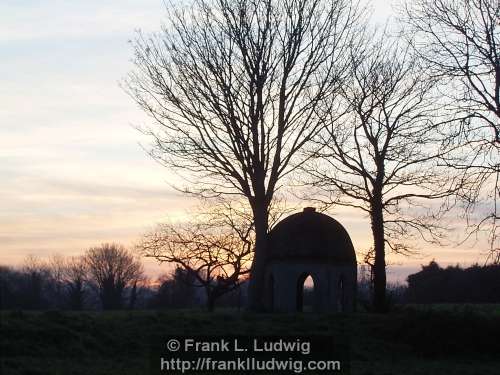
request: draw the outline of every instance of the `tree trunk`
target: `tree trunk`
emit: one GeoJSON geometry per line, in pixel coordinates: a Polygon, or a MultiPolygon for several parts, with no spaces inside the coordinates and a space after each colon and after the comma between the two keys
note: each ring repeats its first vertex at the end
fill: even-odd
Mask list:
{"type": "Polygon", "coordinates": [[[373,306],[376,312],[387,312],[386,291],[386,274],[385,251],[385,243],[384,224],[382,203],[381,194],[374,194],[372,205],[371,220],[371,225],[374,243],[374,247],[375,257],[373,271],[373,284],[374,289],[373,298],[373,306]]]}
{"type": "Polygon", "coordinates": [[[254,205],[253,209],[255,224],[255,242],[254,257],[252,262],[248,293],[249,307],[251,311],[259,312],[264,310],[263,297],[264,289],[265,263],[267,244],[268,218],[268,207],[263,203],[254,205]]]}

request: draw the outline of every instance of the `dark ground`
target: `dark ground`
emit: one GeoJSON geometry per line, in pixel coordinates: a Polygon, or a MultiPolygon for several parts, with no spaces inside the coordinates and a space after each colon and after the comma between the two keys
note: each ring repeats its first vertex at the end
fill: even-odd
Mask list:
{"type": "Polygon", "coordinates": [[[315,314],[263,315],[225,311],[210,314],[205,312],[176,310],[159,312],[147,311],[117,312],[29,312],[7,311],[1,312],[0,341],[1,369],[2,375],[21,374],[83,374],[87,375],[110,374],[149,374],[150,352],[149,345],[152,336],[188,335],[330,335],[339,337],[346,334],[350,343],[351,374],[367,375],[372,374],[500,374],[500,305],[455,306],[434,305],[430,307],[407,307],[386,315],[359,313],[348,315],[319,315],[315,314]]]}

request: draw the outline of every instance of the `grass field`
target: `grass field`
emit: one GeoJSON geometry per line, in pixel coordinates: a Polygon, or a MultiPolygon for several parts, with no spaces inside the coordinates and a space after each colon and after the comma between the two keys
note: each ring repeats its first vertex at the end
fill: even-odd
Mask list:
{"type": "Polygon", "coordinates": [[[420,306],[408,307],[383,316],[365,313],[328,315],[305,314],[271,315],[224,311],[212,313],[177,310],[173,311],[91,312],[23,312],[9,311],[1,313],[0,342],[1,367],[3,375],[80,374],[90,375],[107,374],[149,374],[150,344],[153,337],[166,337],[173,335],[329,335],[346,338],[350,348],[350,373],[366,375],[373,374],[500,374],[500,305],[465,306],[439,305],[431,308],[420,306]]]}

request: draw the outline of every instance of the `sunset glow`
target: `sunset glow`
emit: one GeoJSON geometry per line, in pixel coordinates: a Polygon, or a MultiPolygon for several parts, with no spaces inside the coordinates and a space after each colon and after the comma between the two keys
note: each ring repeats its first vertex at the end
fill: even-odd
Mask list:
{"type": "MultiPolygon", "coordinates": [[[[149,32],[160,29],[164,4],[157,0],[137,1],[127,0],[71,2],[69,1],[3,1],[0,5],[0,36],[2,84],[0,88],[0,196],[2,202],[0,212],[0,264],[17,265],[30,253],[44,258],[53,254],[76,255],[103,242],[118,242],[131,247],[146,231],[161,221],[181,221],[186,218],[195,202],[177,192],[171,185],[182,184],[180,179],[147,155],[148,140],[136,128],[151,123],[119,85],[132,67],[129,41],[134,35],[134,30],[139,28],[149,32]]],[[[407,275],[434,258],[440,265],[484,263],[487,244],[483,238],[457,245],[463,238],[463,229],[451,232],[448,246],[440,247],[419,242],[420,254],[410,258],[389,255],[388,280],[403,281],[407,275]]],[[[340,208],[330,212],[349,232],[359,257],[371,244],[368,218],[353,210],[340,208]]],[[[382,22],[391,11],[386,1],[380,0],[373,3],[378,18],[382,22]]],[[[155,277],[168,269],[147,259],[145,266],[150,276],[155,277]]],[[[459,218],[450,218],[450,222],[458,224],[459,218]]]]}

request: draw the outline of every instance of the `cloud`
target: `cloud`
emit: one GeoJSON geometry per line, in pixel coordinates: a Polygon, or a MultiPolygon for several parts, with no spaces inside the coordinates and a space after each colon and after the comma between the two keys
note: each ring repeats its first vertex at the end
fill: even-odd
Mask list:
{"type": "Polygon", "coordinates": [[[32,1],[2,1],[0,8],[0,42],[20,42],[28,40],[36,40],[58,38],[83,38],[102,37],[106,35],[128,33],[142,25],[146,27],[151,24],[155,25],[159,24],[163,13],[163,6],[161,1],[153,0],[143,0],[139,1],[129,0],[100,1],[94,0],[80,1],[48,0],[32,1]]]}
{"type": "MultiPolygon", "coordinates": [[[[151,160],[139,146],[138,142],[148,143],[131,125],[141,125],[150,121],[118,87],[118,83],[132,67],[132,52],[127,43],[137,27],[150,32],[159,29],[164,10],[162,0],[98,0],[78,1],[56,0],[1,0],[0,5],[0,47],[2,51],[2,82],[0,86],[0,173],[0,263],[16,263],[29,254],[48,256],[56,252],[68,255],[78,254],[88,247],[107,241],[119,241],[130,244],[158,221],[184,217],[191,203],[173,191],[167,183],[180,183],[179,179],[151,160]]],[[[357,250],[366,250],[371,244],[369,220],[358,212],[339,209],[334,216],[348,229],[357,250]]],[[[426,249],[430,255],[436,255],[436,260],[474,259],[477,249],[426,249]]],[[[373,4],[380,15],[391,13],[386,1],[378,0],[373,4]]],[[[396,259],[418,266],[423,260],[396,259]]]]}

